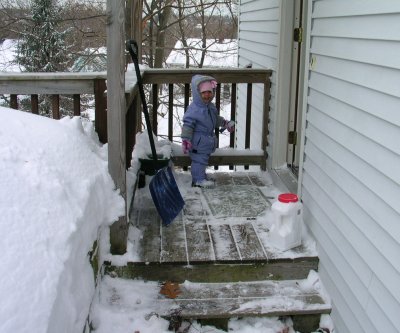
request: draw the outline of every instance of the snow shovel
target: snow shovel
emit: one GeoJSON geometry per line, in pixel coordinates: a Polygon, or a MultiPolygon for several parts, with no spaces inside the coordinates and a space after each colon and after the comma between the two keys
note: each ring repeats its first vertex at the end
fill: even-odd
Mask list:
{"type": "Polygon", "coordinates": [[[126,46],[132,58],[135,69],[140,96],[142,102],[143,110],[151,148],[155,173],[149,185],[150,192],[154,203],[164,225],[168,225],[173,221],[183,208],[184,204],[185,204],[174,178],[171,168],[167,166],[159,169],[157,161],[157,157],[148,109],[146,102],[141,74],[139,69],[138,58],[138,46],[135,40],[127,40],[126,46]]]}

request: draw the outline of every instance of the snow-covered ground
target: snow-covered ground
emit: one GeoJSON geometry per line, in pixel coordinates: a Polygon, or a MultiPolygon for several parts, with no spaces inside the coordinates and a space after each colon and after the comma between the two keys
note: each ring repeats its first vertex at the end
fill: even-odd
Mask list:
{"type": "Polygon", "coordinates": [[[116,191],[108,173],[106,147],[98,145],[92,125],[77,118],[58,121],[15,110],[0,107],[0,223],[2,263],[0,270],[0,332],[81,332],[86,318],[94,291],[93,273],[88,256],[101,228],[107,226],[118,218],[123,212],[124,202],[116,191]]]}

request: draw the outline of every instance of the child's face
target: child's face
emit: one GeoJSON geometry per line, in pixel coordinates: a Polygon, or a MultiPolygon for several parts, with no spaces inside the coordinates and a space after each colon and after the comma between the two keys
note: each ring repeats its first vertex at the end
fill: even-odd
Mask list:
{"type": "Polygon", "coordinates": [[[211,102],[213,98],[213,93],[210,91],[205,91],[201,93],[201,97],[203,101],[203,102],[207,104],[211,102]]]}

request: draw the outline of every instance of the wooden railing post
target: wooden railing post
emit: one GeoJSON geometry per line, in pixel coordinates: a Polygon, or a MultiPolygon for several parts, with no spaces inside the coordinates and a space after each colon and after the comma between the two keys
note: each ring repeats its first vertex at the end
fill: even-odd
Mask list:
{"type": "MultiPolygon", "coordinates": [[[[218,83],[216,88],[215,105],[217,109],[218,115],[220,114],[221,100],[221,83],[218,83]]],[[[219,129],[215,129],[215,134],[217,137],[218,139],[219,135],[219,129]]]]}
{"type": "MultiPolygon", "coordinates": [[[[216,100],[215,104],[217,109],[218,115],[220,115],[221,101],[221,83],[217,83],[216,92],[216,96],[215,100],[216,100]]],[[[219,146],[219,137],[220,133],[218,128],[215,129],[215,134],[217,138],[218,142],[218,148],[219,146]]],[[[218,170],[219,168],[219,166],[218,165],[214,165],[214,170],[218,170]]]]}
{"type": "Polygon", "coordinates": [[[252,99],[252,85],[250,82],[247,86],[247,93],[246,112],[246,118],[245,137],[245,149],[249,149],[250,147],[250,137],[251,123],[251,119],[252,99]]]}
{"type": "MultiPolygon", "coordinates": [[[[236,108],[237,90],[236,92],[237,87],[236,83],[232,83],[231,94],[231,106],[230,119],[234,121],[235,121],[236,117],[236,108]]],[[[230,146],[232,149],[235,145],[235,132],[234,132],[230,134],[230,146]]],[[[236,124],[235,127],[236,129],[236,124]]]]}
{"type": "Polygon", "coordinates": [[[107,0],[107,75],[107,96],[108,160],[108,169],[116,187],[119,191],[125,202],[125,208],[124,215],[119,217],[117,221],[112,224],[110,228],[110,250],[113,255],[120,255],[126,253],[128,232],[127,216],[126,169],[126,123],[125,76],[125,31],[124,27],[125,13],[125,0],[107,0]]]}
{"type": "MultiPolygon", "coordinates": [[[[237,90],[236,92],[237,87],[236,83],[232,83],[231,92],[231,106],[230,119],[234,121],[235,121],[236,117],[236,106],[237,90]]],[[[235,123],[235,131],[231,133],[230,134],[230,148],[234,148],[235,147],[235,143],[236,129],[237,125],[235,123]]],[[[229,165],[229,169],[232,170],[234,170],[234,165],[229,165]]]]}
{"type": "Polygon", "coordinates": [[[190,89],[190,85],[189,84],[185,84],[184,89],[184,111],[185,113],[187,109],[189,104],[190,89]]]}
{"type": "Polygon", "coordinates": [[[74,94],[73,97],[73,112],[74,116],[80,116],[81,112],[80,97],[80,95],[78,94],[74,94]]]}
{"type": "Polygon", "coordinates": [[[155,135],[158,135],[158,116],[157,112],[158,108],[158,86],[157,84],[153,84],[152,87],[152,110],[151,114],[152,124],[152,130],[155,135]]]}
{"type": "Polygon", "coordinates": [[[99,141],[102,143],[107,143],[107,104],[105,94],[106,84],[104,79],[94,79],[94,86],[95,108],[95,129],[99,137],[99,141]]]}
{"type": "Polygon", "coordinates": [[[267,168],[267,162],[266,164],[267,158],[268,137],[269,133],[269,119],[270,105],[269,107],[270,99],[270,75],[268,75],[264,83],[263,110],[263,120],[262,133],[261,148],[264,152],[264,161],[261,165],[261,170],[265,171],[267,168]]]}
{"type": "Polygon", "coordinates": [[[169,94],[168,95],[168,137],[169,141],[173,142],[173,84],[169,84],[168,87],[169,94]]]}
{"type": "Polygon", "coordinates": [[[53,119],[60,119],[60,96],[58,95],[52,95],[52,99],[51,97],[52,103],[52,115],[53,119]]]}
{"type": "Polygon", "coordinates": [[[32,96],[31,94],[31,105],[32,113],[35,114],[39,114],[39,110],[38,109],[39,107],[38,96],[37,94],[33,94],[32,96]]]}
{"type": "Polygon", "coordinates": [[[10,108],[14,109],[18,109],[18,104],[17,95],[15,94],[11,94],[10,97],[10,108]]]}

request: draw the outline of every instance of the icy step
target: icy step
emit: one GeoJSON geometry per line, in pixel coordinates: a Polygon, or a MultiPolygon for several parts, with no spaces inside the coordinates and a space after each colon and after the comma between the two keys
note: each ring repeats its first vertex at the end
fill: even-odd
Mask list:
{"type": "Polygon", "coordinates": [[[132,280],[127,280],[105,276],[101,283],[100,298],[100,303],[107,307],[113,307],[113,312],[130,313],[141,312],[146,316],[179,317],[185,319],[201,319],[255,316],[293,316],[330,313],[331,309],[329,302],[319,290],[317,286],[310,287],[307,280],[268,281],[226,283],[193,283],[187,281],[178,285],[178,289],[172,292],[172,298],[165,297],[161,292],[162,285],[154,281],[132,280]]]}

